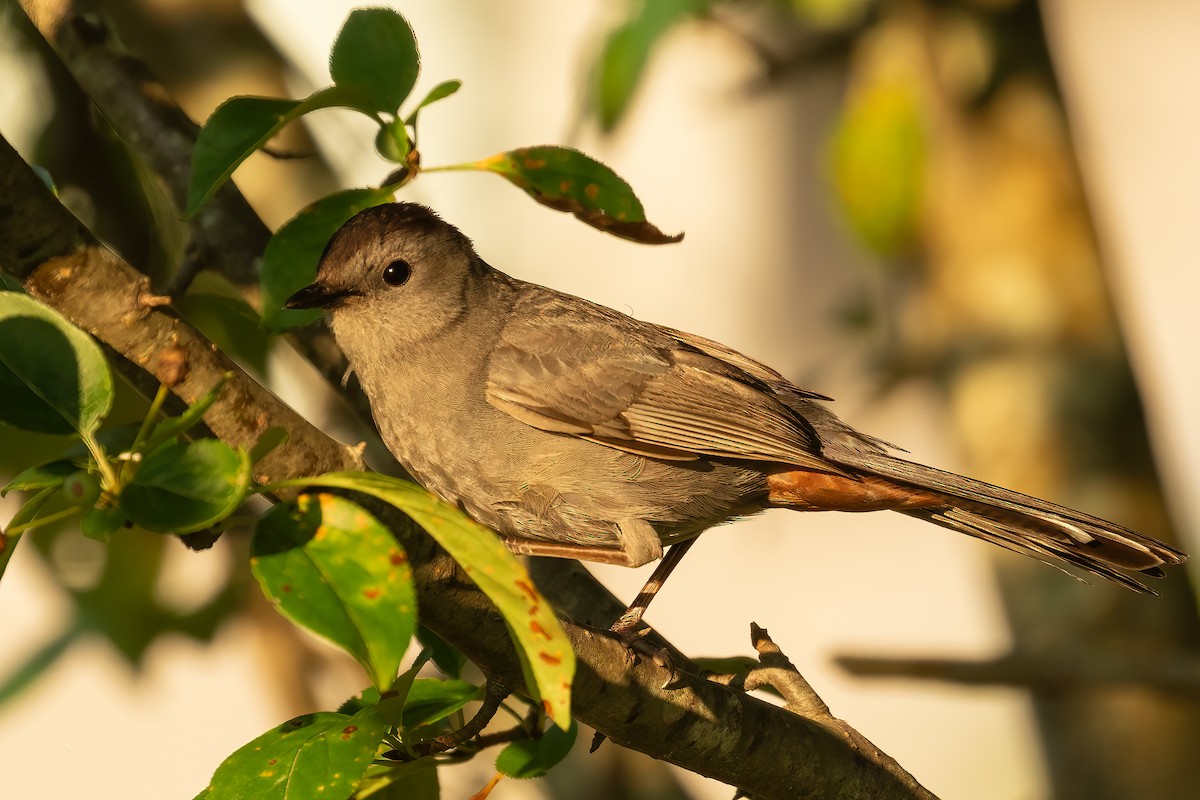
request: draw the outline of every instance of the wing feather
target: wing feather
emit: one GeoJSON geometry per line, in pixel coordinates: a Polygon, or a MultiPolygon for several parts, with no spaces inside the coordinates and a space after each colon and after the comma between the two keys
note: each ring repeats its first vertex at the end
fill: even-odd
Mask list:
{"type": "Polygon", "coordinates": [[[525,423],[544,430],[580,436],[605,445],[654,458],[684,461],[704,457],[776,461],[824,471],[841,472],[820,455],[820,442],[809,424],[778,397],[769,382],[784,379],[751,359],[694,336],[690,342],[668,330],[640,322],[611,310],[546,290],[524,300],[501,333],[490,361],[486,391],[489,404],[525,423]],[[744,370],[742,365],[753,366],[757,375],[744,370]]]}

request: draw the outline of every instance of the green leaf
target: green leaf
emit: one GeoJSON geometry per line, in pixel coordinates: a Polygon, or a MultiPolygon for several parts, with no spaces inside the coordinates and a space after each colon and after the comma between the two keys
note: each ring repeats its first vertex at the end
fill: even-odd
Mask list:
{"type": "Polygon", "coordinates": [[[232,513],[243,501],[250,482],[250,463],[247,453],[235,450],[216,439],[203,439],[192,442],[170,442],[147,454],[140,464],[133,478],[122,490],[119,500],[120,507],[134,523],[150,531],[182,534],[207,528],[232,513]]]}
{"type": "Polygon", "coordinates": [[[563,760],[569,753],[576,740],[578,731],[576,723],[572,722],[569,728],[564,730],[555,726],[545,731],[539,739],[533,740],[529,739],[515,741],[506,746],[498,756],[495,763],[498,771],[512,778],[534,778],[541,777],[551,768],[563,760]]]}
{"type": "Polygon", "coordinates": [[[158,422],[138,449],[142,452],[150,452],[169,441],[188,431],[201,421],[203,416],[216,400],[227,381],[232,378],[233,373],[227,372],[214,387],[191,404],[185,412],[176,417],[172,417],[158,422]]]}
{"type": "Polygon", "coordinates": [[[319,310],[292,310],[282,308],[285,301],[295,292],[311,283],[315,278],[319,260],[328,241],[343,224],[360,211],[393,200],[395,191],[387,187],[345,190],[325,197],[306,207],[276,232],[265,248],[261,273],[263,324],[267,329],[276,332],[308,324],[323,316],[319,310]]]}
{"type": "Polygon", "coordinates": [[[56,311],[27,296],[13,292],[0,292],[0,421],[34,432],[59,434],[75,431],[85,434],[93,433],[111,408],[113,394],[112,377],[105,357],[94,340],[56,311]]]}
{"type": "Polygon", "coordinates": [[[32,654],[12,672],[0,679],[0,709],[9,701],[22,694],[26,689],[40,678],[50,674],[51,669],[58,660],[81,636],[88,629],[82,624],[77,616],[73,623],[69,625],[51,641],[32,654]]]}
{"type": "Polygon", "coordinates": [[[419,57],[415,37],[406,20],[392,9],[369,8],[352,11],[337,37],[330,54],[330,73],[336,85],[353,88],[360,95],[362,111],[394,114],[413,89],[419,70],[419,57]]]}
{"type": "Polygon", "coordinates": [[[570,693],[575,667],[575,654],[549,603],[538,591],[526,570],[495,534],[415,484],[376,474],[360,472],[340,472],[286,482],[282,485],[299,486],[309,485],[338,487],[368,494],[391,504],[407,514],[447,551],[497,607],[507,624],[516,644],[528,691],[541,700],[548,715],[564,729],[570,722],[570,693]]]}
{"type": "Polygon", "coordinates": [[[65,479],[80,468],[71,460],[60,459],[26,469],[19,473],[5,486],[0,491],[0,497],[12,491],[32,491],[61,486],[65,479]]]}
{"type": "Polygon", "coordinates": [[[365,510],[350,501],[329,494],[303,495],[295,502],[279,504],[258,521],[251,545],[251,567],[265,594],[285,616],[345,649],[361,663],[376,687],[384,691],[391,686],[415,628],[417,610],[415,589],[406,556],[390,532],[365,510]]]}
{"type": "Polygon", "coordinates": [[[442,720],[464,707],[467,703],[482,698],[483,689],[474,684],[459,680],[445,680],[433,678],[422,678],[414,681],[407,695],[402,716],[403,729],[410,730],[442,720]]]}
{"type": "Polygon", "coordinates": [[[92,508],[84,514],[81,524],[82,533],[88,538],[105,543],[110,542],[114,534],[123,527],[128,519],[125,513],[119,508],[107,507],[105,508],[92,508]]]}
{"type": "Polygon", "coordinates": [[[412,148],[412,143],[405,123],[399,120],[392,120],[381,126],[375,140],[375,147],[380,156],[387,160],[397,163],[404,164],[412,148]]]}
{"type": "Polygon", "coordinates": [[[605,165],[572,148],[545,145],[522,148],[498,154],[471,164],[473,168],[497,173],[525,191],[538,202],[554,209],[571,213],[586,224],[625,239],[648,244],[661,244],[681,241],[683,234],[667,235],[646,220],[644,209],[628,183],[605,165]]]}
{"type": "Polygon", "coordinates": [[[467,661],[466,656],[453,646],[448,643],[431,630],[422,624],[418,624],[416,635],[417,640],[429,653],[432,660],[439,670],[451,678],[460,678],[467,661]]]}
{"type": "Polygon", "coordinates": [[[219,291],[210,291],[205,287],[218,287],[222,279],[210,270],[199,274],[185,296],[176,299],[173,304],[178,312],[217,345],[219,349],[260,376],[265,375],[268,356],[272,349],[273,341],[260,329],[260,316],[257,310],[246,303],[244,299],[226,296],[219,291]]]}
{"type": "Polygon", "coordinates": [[[332,800],[349,797],[361,781],[372,761],[385,732],[385,725],[372,706],[352,716],[323,712],[297,717],[267,732],[234,752],[216,769],[206,794],[213,800],[291,800],[323,797],[332,800]]]}
{"type": "Polygon", "coordinates": [[[393,765],[375,765],[370,768],[354,800],[440,800],[440,791],[437,768],[438,762],[432,756],[413,761],[397,763],[393,765]]]}
{"type": "Polygon", "coordinates": [[[355,90],[338,87],[330,87],[318,91],[303,100],[266,97],[240,96],[230,98],[212,113],[198,134],[193,152],[185,216],[190,217],[226,182],[240,164],[256,150],[263,146],[287,124],[302,115],[318,109],[339,106],[358,108],[359,98],[355,90]]]}
{"type": "Polygon", "coordinates": [[[707,10],[709,4],[708,0],[644,0],[636,12],[626,21],[611,32],[606,40],[596,67],[594,110],[604,131],[611,131],[624,115],[639,84],[652,51],[668,32],[680,23],[707,10]]]}
{"type": "MultiPolygon", "coordinates": [[[[58,490],[57,486],[51,486],[42,489],[28,499],[9,521],[8,531],[18,527],[23,526],[34,520],[41,509],[58,490]]],[[[13,534],[0,530],[0,577],[1,579],[9,561],[23,532],[13,534]]]]}
{"type": "Polygon", "coordinates": [[[250,451],[249,455],[252,466],[257,463],[276,448],[288,441],[290,435],[287,429],[281,426],[272,426],[261,434],[250,451]]]}
{"type": "Polygon", "coordinates": [[[430,90],[423,100],[413,110],[404,122],[408,125],[414,127],[417,123],[419,112],[427,106],[431,104],[454,94],[462,87],[462,80],[452,79],[440,83],[430,90]]]}

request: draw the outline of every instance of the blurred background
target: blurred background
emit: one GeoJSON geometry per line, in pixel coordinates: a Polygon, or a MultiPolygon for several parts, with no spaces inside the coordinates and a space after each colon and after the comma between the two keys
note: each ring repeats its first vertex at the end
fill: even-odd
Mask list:
{"type": "MultiPolygon", "coordinates": [[[[424,60],[416,96],[444,79],[462,78],[462,92],[422,114],[423,164],[450,164],[536,143],[571,144],[606,162],[631,183],[659,228],[687,232],[682,244],[648,248],[606,236],[540,206],[488,174],[428,174],[404,191],[463,229],[496,268],[724,342],[837,399],[835,410],[854,426],[908,449],[914,458],[1074,506],[1195,550],[1200,539],[1200,414],[1200,331],[1194,321],[1200,258],[1200,5],[1182,0],[790,0],[598,2],[392,2],[414,27],[424,60]]],[[[1200,627],[1186,570],[1172,570],[1153,599],[1107,585],[1085,585],[1045,566],[901,516],[769,514],[707,533],[657,600],[648,621],[690,655],[750,654],[749,622],[763,624],[833,709],[944,798],[1193,798],[1200,794],[1200,627]]],[[[69,529],[39,532],[15,554],[0,589],[0,796],[28,798],[193,797],[226,754],[295,713],[335,707],[365,683],[356,666],[277,619],[250,585],[238,536],[200,554],[151,534],[130,534],[108,550],[69,529]]],[[[196,121],[233,93],[301,96],[326,83],[328,47],[353,3],[336,0],[104,0],[90,5],[196,121]]],[[[142,199],[147,173],[77,89],[14,0],[0,0],[0,133],[56,179],[63,201],[130,261],[154,275],[170,273],[178,252],[153,231],[166,210],[142,199]]],[[[275,147],[307,158],[251,157],[234,180],[273,229],[324,193],[385,178],[366,120],[327,110],[284,132],[275,147]]],[[[366,436],[283,341],[262,342],[231,288],[204,274],[180,307],[305,412],[348,443],[366,436]]],[[[493,798],[730,798],[732,789],[608,745],[589,757],[583,735],[572,759],[541,782],[502,782],[493,798]]],[[[56,450],[56,441],[3,431],[0,480],[56,450]]],[[[492,773],[487,756],[443,773],[443,797],[470,797],[492,773]]],[[[594,569],[621,598],[632,599],[648,570],[594,569]]],[[[0,520],[19,507],[12,496],[0,503],[0,520]]]]}

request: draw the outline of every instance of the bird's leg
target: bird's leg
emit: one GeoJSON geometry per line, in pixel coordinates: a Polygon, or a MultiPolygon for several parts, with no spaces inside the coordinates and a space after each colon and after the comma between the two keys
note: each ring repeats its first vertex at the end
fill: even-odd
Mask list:
{"type": "Polygon", "coordinates": [[[632,639],[634,630],[640,624],[649,605],[663,585],[668,577],[694,543],[698,537],[694,537],[678,543],[668,548],[664,556],[632,603],[610,629],[624,639],[632,639]]]}

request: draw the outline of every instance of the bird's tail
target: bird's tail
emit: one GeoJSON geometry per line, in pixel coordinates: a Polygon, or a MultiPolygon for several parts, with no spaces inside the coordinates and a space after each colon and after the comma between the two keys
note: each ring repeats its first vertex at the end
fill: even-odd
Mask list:
{"type": "Polygon", "coordinates": [[[838,466],[848,468],[848,474],[817,473],[792,467],[769,475],[769,500],[772,505],[805,510],[831,510],[854,511],[893,510],[943,526],[1042,560],[1066,562],[1139,592],[1154,593],[1129,573],[1162,578],[1164,566],[1182,563],[1188,556],[1161,542],[1105,520],[1014,491],[891,456],[883,452],[859,452],[828,455],[838,466]]]}
{"type": "Polygon", "coordinates": [[[854,467],[891,480],[945,496],[946,504],[896,510],[1040,559],[1060,560],[1139,592],[1154,593],[1127,572],[1158,578],[1164,575],[1162,567],[1181,563],[1188,557],[1167,544],[1111,522],[1008,489],[894,457],[884,453],[856,453],[854,467]]]}

